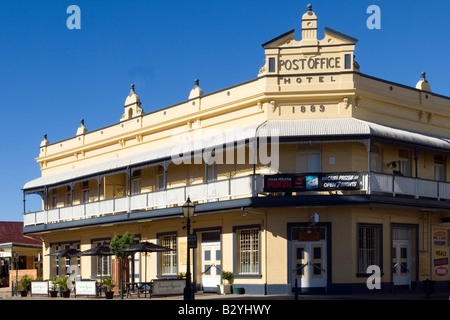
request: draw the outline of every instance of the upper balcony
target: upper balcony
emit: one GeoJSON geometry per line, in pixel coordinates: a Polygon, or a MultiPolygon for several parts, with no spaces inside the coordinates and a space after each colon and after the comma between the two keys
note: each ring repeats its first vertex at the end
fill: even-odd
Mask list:
{"type": "MultiPolygon", "coordinates": [[[[30,226],[80,220],[84,220],[106,216],[140,212],[182,206],[188,196],[195,203],[199,204],[255,197],[288,196],[296,197],[316,195],[325,197],[330,194],[345,195],[377,195],[389,198],[401,198],[406,202],[420,199],[435,200],[434,207],[445,206],[450,198],[450,183],[439,181],[371,172],[353,172],[358,182],[357,187],[347,189],[334,187],[329,190],[312,191],[304,190],[300,192],[269,192],[264,189],[264,175],[252,175],[184,186],[115,198],[84,203],[77,205],[49,209],[36,212],[29,212],[24,214],[24,226],[30,226]]],[[[332,175],[347,174],[349,173],[332,173],[332,175]]],[[[322,172],[321,176],[330,175],[322,172]]]]}

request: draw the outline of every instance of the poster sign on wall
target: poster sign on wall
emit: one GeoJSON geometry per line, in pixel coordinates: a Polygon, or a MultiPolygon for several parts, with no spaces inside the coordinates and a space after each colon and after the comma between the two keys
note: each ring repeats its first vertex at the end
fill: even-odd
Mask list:
{"type": "Polygon", "coordinates": [[[446,280],[449,276],[449,254],[450,248],[448,245],[448,230],[439,229],[435,229],[432,234],[433,252],[433,260],[434,276],[438,279],[446,280]]]}
{"type": "Polygon", "coordinates": [[[264,176],[264,192],[291,192],[314,191],[352,190],[357,190],[361,189],[360,176],[358,172],[341,172],[337,173],[325,173],[303,174],[284,174],[268,175],[264,176]]]}
{"type": "Polygon", "coordinates": [[[447,245],[447,232],[443,230],[438,230],[433,233],[433,241],[434,245],[447,245]]]}

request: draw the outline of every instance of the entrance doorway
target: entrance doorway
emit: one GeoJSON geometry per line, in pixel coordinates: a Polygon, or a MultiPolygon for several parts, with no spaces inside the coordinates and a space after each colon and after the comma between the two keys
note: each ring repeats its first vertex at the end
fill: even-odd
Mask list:
{"type": "Polygon", "coordinates": [[[291,267],[292,271],[292,285],[295,290],[295,282],[297,282],[297,287],[299,291],[308,292],[325,292],[327,284],[327,272],[326,268],[327,264],[327,255],[325,233],[325,228],[318,228],[318,230],[301,230],[304,228],[299,228],[297,240],[292,240],[291,251],[292,263],[291,267]]]}
{"type": "Polygon", "coordinates": [[[221,283],[222,263],[222,255],[220,237],[221,234],[220,231],[214,231],[212,232],[205,232],[201,233],[201,282],[204,292],[217,292],[217,286],[221,283]]]}
{"type": "Polygon", "coordinates": [[[408,228],[393,228],[392,258],[392,268],[393,282],[394,286],[411,286],[411,269],[412,263],[411,244],[411,230],[408,228]]]}

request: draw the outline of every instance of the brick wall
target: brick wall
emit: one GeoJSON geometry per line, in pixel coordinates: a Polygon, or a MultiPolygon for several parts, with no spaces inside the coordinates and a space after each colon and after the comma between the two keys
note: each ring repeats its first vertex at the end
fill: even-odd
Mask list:
{"type": "Polygon", "coordinates": [[[9,275],[9,288],[11,291],[12,287],[12,283],[16,281],[16,271],[17,271],[18,278],[17,280],[20,280],[23,275],[28,274],[32,279],[36,279],[37,275],[37,270],[35,269],[19,269],[19,270],[10,270],[9,275]]]}

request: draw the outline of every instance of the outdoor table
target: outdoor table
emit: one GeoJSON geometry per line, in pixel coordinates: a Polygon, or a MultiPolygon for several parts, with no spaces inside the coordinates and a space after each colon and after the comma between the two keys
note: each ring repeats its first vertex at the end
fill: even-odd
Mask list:
{"type": "Polygon", "coordinates": [[[128,298],[131,293],[137,293],[138,298],[140,298],[142,292],[144,293],[144,297],[147,297],[147,291],[149,294],[151,298],[152,287],[153,283],[151,282],[138,282],[136,283],[126,283],[127,292],[127,296],[128,298]]]}

